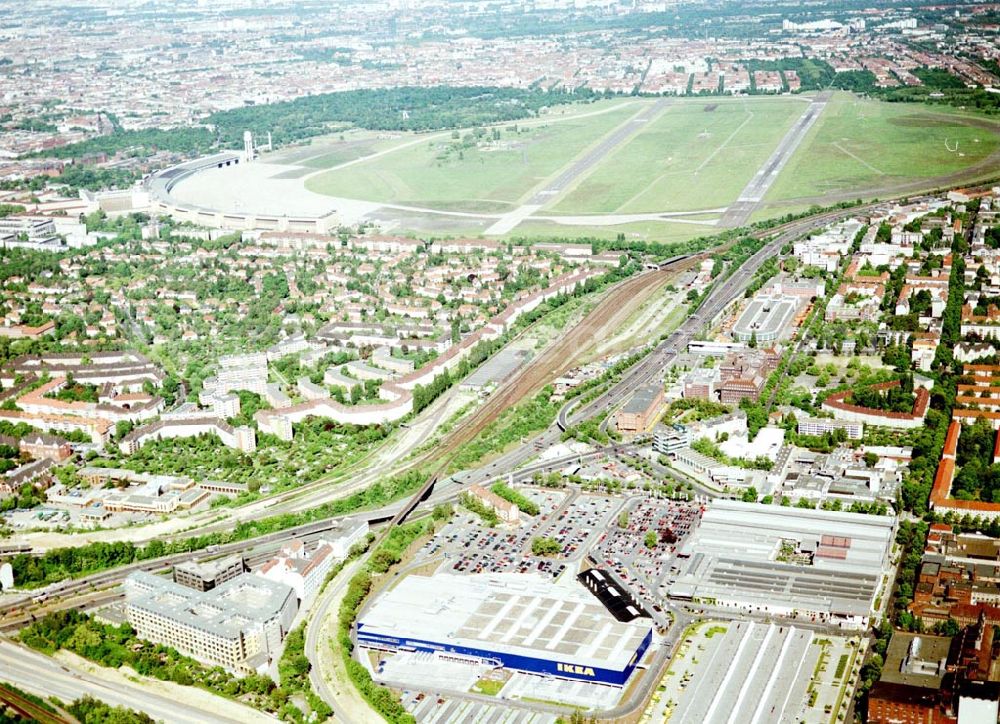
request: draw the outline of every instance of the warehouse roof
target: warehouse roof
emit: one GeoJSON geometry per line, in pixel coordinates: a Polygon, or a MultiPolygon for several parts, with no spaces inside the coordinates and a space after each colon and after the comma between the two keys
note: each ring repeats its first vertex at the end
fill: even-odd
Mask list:
{"type": "Polygon", "coordinates": [[[567,587],[553,585],[549,580],[533,574],[501,573],[500,574],[409,576],[379,598],[363,616],[358,630],[401,638],[415,638],[440,643],[617,670],[626,668],[652,627],[647,618],[627,623],[617,621],[590,593],[580,586],[567,587]]]}
{"type": "Polygon", "coordinates": [[[823,611],[833,614],[867,615],[879,587],[892,538],[893,521],[891,517],[773,506],[717,500],[706,511],[698,528],[681,549],[682,572],[670,590],[670,596],[681,598],[711,598],[823,611]]]}
{"type": "Polygon", "coordinates": [[[662,392],[662,388],[658,385],[649,385],[638,389],[624,406],[622,410],[624,413],[637,414],[645,413],[651,407],[662,392]]]}

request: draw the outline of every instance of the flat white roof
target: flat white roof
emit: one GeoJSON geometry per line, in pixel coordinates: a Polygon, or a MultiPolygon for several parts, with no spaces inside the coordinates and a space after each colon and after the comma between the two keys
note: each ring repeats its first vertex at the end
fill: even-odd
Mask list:
{"type": "Polygon", "coordinates": [[[617,670],[625,669],[651,628],[648,618],[626,623],[618,622],[596,598],[581,586],[567,587],[553,585],[550,580],[536,574],[492,573],[471,575],[438,574],[433,576],[409,576],[379,598],[360,619],[366,633],[413,639],[617,670]]]}
{"type": "Polygon", "coordinates": [[[766,603],[843,614],[864,615],[869,611],[879,586],[890,548],[894,527],[894,517],[807,509],[723,500],[711,502],[694,534],[687,540],[681,551],[686,558],[680,575],[670,590],[671,595],[766,603]],[[803,555],[789,556],[782,549],[798,550],[803,555]]]}

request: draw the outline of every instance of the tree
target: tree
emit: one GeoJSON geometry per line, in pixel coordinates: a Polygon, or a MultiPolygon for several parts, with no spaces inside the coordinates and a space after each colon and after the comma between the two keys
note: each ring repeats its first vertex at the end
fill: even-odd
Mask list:
{"type": "Polygon", "coordinates": [[[545,557],[553,557],[562,553],[562,546],[558,541],[552,538],[544,537],[535,537],[532,541],[531,548],[533,555],[545,557]]]}
{"type": "Polygon", "coordinates": [[[757,502],[758,496],[758,492],[756,488],[750,485],[742,494],[741,499],[744,502],[757,502]]]}
{"type": "Polygon", "coordinates": [[[651,531],[647,531],[644,537],[644,543],[646,547],[650,549],[654,549],[657,545],[659,541],[659,537],[655,531],[649,530],[651,531]]]}
{"type": "Polygon", "coordinates": [[[115,432],[115,436],[119,440],[131,432],[134,426],[133,422],[129,420],[120,420],[116,423],[115,432]]]}
{"type": "Polygon", "coordinates": [[[864,453],[863,458],[865,465],[869,468],[873,468],[877,463],[879,458],[875,453],[869,451],[864,453]]]}

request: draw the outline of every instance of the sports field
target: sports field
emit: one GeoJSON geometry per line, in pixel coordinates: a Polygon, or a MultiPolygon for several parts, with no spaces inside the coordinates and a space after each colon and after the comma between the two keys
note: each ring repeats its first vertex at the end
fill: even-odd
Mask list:
{"type": "MultiPolygon", "coordinates": [[[[842,196],[849,199],[870,192],[889,192],[927,178],[952,175],[988,163],[987,158],[1000,148],[1000,121],[943,107],[914,104],[897,104],[857,98],[843,92],[835,96],[767,195],[766,201],[806,199],[810,202],[822,202],[824,197],[842,196]]],[[[1000,165],[991,164],[995,175],[1000,165]]]]}

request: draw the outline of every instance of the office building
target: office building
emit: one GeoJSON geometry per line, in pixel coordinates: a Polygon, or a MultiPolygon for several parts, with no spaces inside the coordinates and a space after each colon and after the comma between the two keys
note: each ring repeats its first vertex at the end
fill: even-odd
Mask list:
{"type": "Polygon", "coordinates": [[[295,592],[291,587],[253,575],[237,576],[208,591],[197,591],[161,577],[137,571],[126,578],[125,584],[127,620],[140,638],[172,647],[185,654],[211,665],[217,665],[240,675],[263,671],[280,653],[282,643],[289,630],[298,608],[295,592]]]}
{"type": "Polygon", "coordinates": [[[173,571],[173,581],[179,584],[200,592],[210,591],[219,585],[244,573],[246,569],[243,556],[236,555],[205,562],[187,561],[175,565],[173,571]]]}

